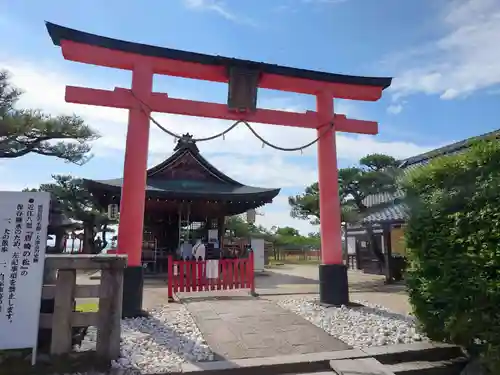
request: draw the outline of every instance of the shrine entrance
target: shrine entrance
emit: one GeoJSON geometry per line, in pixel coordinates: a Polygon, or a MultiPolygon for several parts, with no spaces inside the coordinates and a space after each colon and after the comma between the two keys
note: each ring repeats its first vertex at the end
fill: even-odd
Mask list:
{"type": "Polygon", "coordinates": [[[66,87],[66,102],[129,109],[123,181],[121,191],[118,251],[128,255],[128,266],[125,274],[123,307],[125,316],[139,315],[141,311],[143,282],[141,262],[141,252],[144,218],[146,177],[150,121],[154,121],[150,113],[156,112],[232,120],[238,122],[250,122],[315,129],[317,133],[318,162],[320,199],[321,263],[319,267],[321,302],[336,305],[347,304],[349,300],[347,270],[342,258],[341,228],[335,131],[366,134],[377,134],[378,126],[376,122],[349,119],[344,115],[334,114],[334,98],[369,101],[378,101],[384,89],[390,86],[392,78],[380,78],[340,75],[183,51],[129,42],[91,34],[53,24],[47,23],[47,30],[54,44],[61,47],[64,58],[72,61],[132,71],[131,89],[117,87],[113,91],[70,86],[66,87]],[[152,93],[154,73],[215,82],[228,83],[228,104],[219,104],[171,98],[165,93],[152,93]],[[258,88],[272,89],[316,96],[316,111],[297,113],[257,108],[258,88]]]}

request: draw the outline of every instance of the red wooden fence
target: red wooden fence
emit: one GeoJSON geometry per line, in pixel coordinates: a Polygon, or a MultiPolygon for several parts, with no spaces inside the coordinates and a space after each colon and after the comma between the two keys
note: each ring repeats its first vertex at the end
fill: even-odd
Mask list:
{"type": "Polygon", "coordinates": [[[254,253],[250,252],[248,258],[240,259],[224,259],[208,261],[196,260],[174,260],[171,255],[168,259],[168,295],[169,299],[173,298],[174,293],[181,292],[211,291],[218,290],[249,289],[251,294],[255,294],[254,269],[254,253]]]}

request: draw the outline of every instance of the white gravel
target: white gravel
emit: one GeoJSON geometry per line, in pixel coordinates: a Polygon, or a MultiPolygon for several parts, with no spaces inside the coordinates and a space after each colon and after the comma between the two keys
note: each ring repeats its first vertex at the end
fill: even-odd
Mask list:
{"type": "Polygon", "coordinates": [[[314,298],[287,298],[278,301],[278,305],[299,315],[338,339],[356,348],[388,345],[402,343],[411,343],[419,341],[429,341],[426,337],[420,334],[417,330],[414,317],[393,313],[381,306],[371,304],[361,301],[353,301],[364,306],[360,307],[324,307],[318,304],[314,298]]]}
{"type": "MultiPolygon", "coordinates": [[[[166,306],[150,310],[150,318],[138,318],[122,320],[121,331],[121,356],[118,360],[113,362],[112,367],[116,369],[139,370],[141,374],[156,373],[164,373],[181,370],[181,365],[186,362],[212,361],[214,357],[188,310],[183,305],[174,310],[166,306]]],[[[78,350],[95,350],[97,331],[95,327],[90,327],[87,334],[78,350]]]]}

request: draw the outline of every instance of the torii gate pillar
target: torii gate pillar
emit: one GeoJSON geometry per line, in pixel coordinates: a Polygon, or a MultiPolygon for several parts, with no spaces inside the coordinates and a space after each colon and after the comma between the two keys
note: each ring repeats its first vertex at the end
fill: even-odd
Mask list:
{"type": "MultiPolygon", "coordinates": [[[[319,281],[320,301],[326,304],[340,305],[349,303],[347,269],[343,261],[341,234],[341,214],[338,190],[338,171],[336,149],[335,125],[327,131],[318,127],[318,141],[317,145],[318,155],[318,173],[320,224],[321,246],[321,263],[319,267],[319,281]]],[[[316,105],[319,124],[326,124],[331,120],[334,109],[333,95],[327,92],[322,92],[316,96],[316,105]]]]}
{"type": "Polygon", "coordinates": [[[55,45],[60,46],[65,59],[95,65],[132,71],[132,89],[103,90],[69,86],[66,89],[66,102],[126,109],[129,113],[122,192],[121,197],[118,251],[128,255],[128,267],[124,275],[123,317],[140,316],[142,303],[143,279],[141,263],[143,224],[150,112],[156,112],[250,122],[315,129],[319,135],[318,154],[321,225],[321,245],[322,263],[319,268],[320,288],[320,301],[326,304],[341,305],[349,303],[347,268],[343,263],[341,237],[341,228],[335,136],[336,131],[375,135],[379,130],[376,122],[349,119],[333,111],[333,98],[356,100],[375,101],[381,97],[382,91],[391,84],[391,78],[350,76],[292,68],[262,63],[201,54],[128,42],[91,34],[53,24],[47,22],[47,29],[55,45]],[[229,84],[228,105],[171,98],[164,93],[151,92],[153,74],[160,74],[229,84]],[[300,113],[256,108],[258,87],[317,96],[317,110],[300,113]]]}

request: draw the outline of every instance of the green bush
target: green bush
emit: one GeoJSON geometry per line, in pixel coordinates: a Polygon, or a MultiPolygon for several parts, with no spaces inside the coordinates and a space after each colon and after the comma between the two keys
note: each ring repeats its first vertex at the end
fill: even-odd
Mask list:
{"type": "Polygon", "coordinates": [[[487,370],[492,374],[500,374],[500,142],[496,140],[486,140],[475,144],[460,154],[438,158],[429,164],[410,173],[403,182],[408,202],[410,218],[405,233],[408,249],[408,266],[406,276],[410,301],[423,329],[431,339],[462,345],[474,356],[478,356],[487,370]]]}

